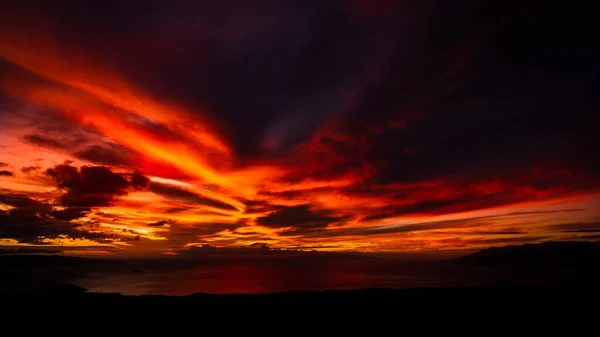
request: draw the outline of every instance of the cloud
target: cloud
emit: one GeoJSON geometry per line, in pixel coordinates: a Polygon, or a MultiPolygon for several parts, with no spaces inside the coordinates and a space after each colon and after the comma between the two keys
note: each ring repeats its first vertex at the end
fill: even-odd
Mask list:
{"type": "Polygon", "coordinates": [[[572,223],[564,223],[547,226],[546,228],[552,231],[558,231],[566,233],[589,233],[600,232],[600,222],[576,222],[572,223]]]}
{"type": "Polygon", "coordinates": [[[517,237],[495,238],[480,238],[476,239],[464,240],[464,244],[477,245],[487,245],[485,246],[492,245],[503,244],[522,243],[526,242],[529,243],[538,242],[543,240],[548,239],[548,236],[524,236],[522,237],[517,237]]]}
{"type": "Polygon", "coordinates": [[[371,214],[362,219],[366,221],[383,219],[394,216],[399,216],[413,214],[424,214],[422,213],[437,214],[442,213],[450,207],[455,207],[452,211],[458,211],[479,208],[474,204],[477,202],[481,202],[481,200],[474,196],[470,197],[457,198],[446,200],[427,200],[419,201],[415,203],[407,205],[401,205],[381,208],[371,211],[371,214]]]}
{"type": "MultiPolygon", "coordinates": [[[[368,236],[401,233],[407,233],[425,231],[463,228],[470,229],[468,233],[472,233],[475,235],[522,235],[526,233],[516,230],[510,228],[502,231],[486,230],[490,223],[489,221],[507,221],[510,223],[514,217],[525,215],[530,215],[547,214],[580,211],[576,209],[567,209],[563,210],[542,211],[520,212],[509,212],[504,214],[485,216],[479,216],[453,220],[412,222],[399,225],[392,224],[388,225],[376,225],[347,228],[330,228],[327,230],[306,233],[308,237],[316,238],[321,237],[363,236],[368,236]],[[472,228],[479,228],[473,232],[472,228]]],[[[451,232],[446,234],[453,234],[451,232]]],[[[445,232],[439,233],[444,234],[445,232]]]]}
{"type": "MultiPolygon", "coordinates": [[[[356,188],[352,186],[346,189],[349,196],[385,198],[387,206],[379,207],[370,207],[365,211],[362,221],[370,221],[409,215],[434,215],[447,214],[488,208],[548,198],[555,190],[557,194],[566,193],[569,189],[573,189],[572,193],[586,189],[582,186],[578,186],[583,182],[578,180],[570,187],[565,186],[535,187],[535,181],[522,182],[502,181],[493,182],[445,181],[437,181],[403,185],[377,185],[364,189],[356,188]]],[[[542,211],[535,214],[548,214],[556,211],[542,211]]],[[[562,210],[559,212],[573,212],[582,210],[562,210]]]]}
{"type": "Polygon", "coordinates": [[[72,129],[65,129],[63,133],[59,133],[55,130],[46,131],[44,135],[38,134],[44,132],[43,128],[46,127],[43,123],[36,127],[41,131],[23,136],[23,140],[29,143],[44,147],[68,152],[76,158],[90,162],[97,165],[120,166],[130,164],[133,158],[139,157],[126,147],[105,140],[95,132],[73,129],[71,124],[67,121],[62,121],[59,128],[64,127],[63,123],[69,125],[72,129]]]}
{"type": "Polygon", "coordinates": [[[528,234],[527,232],[517,231],[505,230],[507,231],[473,231],[468,234],[487,236],[485,235],[523,235],[528,234]]]}
{"type": "Polygon", "coordinates": [[[253,213],[260,213],[269,211],[271,208],[270,203],[266,201],[254,200],[243,200],[243,202],[246,206],[245,212],[250,214],[253,213]]]}
{"type": "Polygon", "coordinates": [[[27,174],[37,171],[42,168],[39,166],[26,166],[21,168],[21,172],[27,174]]]}
{"type": "Polygon", "coordinates": [[[80,237],[95,239],[103,239],[108,237],[103,234],[82,231],[77,229],[78,225],[69,221],[86,216],[93,208],[111,205],[118,197],[125,195],[131,191],[147,188],[149,182],[148,178],[138,173],[125,174],[112,172],[109,168],[98,166],[83,166],[79,168],[66,164],[62,164],[46,170],[46,174],[53,179],[61,193],[57,198],[57,205],[64,206],[58,210],[48,203],[38,201],[27,196],[18,194],[4,195],[0,201],[16,208],[6,211],[3,215],[8,224],[4,235],[22,240],[35,240],[37,236],[54,238],[64,235],[75,238],[80,237]],[[21,222],[27,226],[20,226],[21,222]],[[36,230],[40,232],[36,236],[36,230]]]}
{"type": "Polygon", "coordinates": [[[186,189],[170,185],[160,183],[152,182],[149,186],[149,191],[173,200],[176,200],[192,204],[209,206],[218,208],[226,210],[237,210],[236,208],[230,205],[223,202],[206,197],[200,195],[186,189]]]}
{"type": "Polygon", "coordinates": [[[87,126],[78,126],[57,111],[53,110],[34,108],[26,111],[18,110],[15,117],[30,125],[25,135],[21,137],[24,142],[50,149],[57,150],[68,153],[74,157],[97,165],[120,166],[130,165],[132,161],[139,161],[140,156],[128,148],[112,141],[97,131],[87,126]]]}
{"type": "Polygon", "coordinates": [[[145,176],[139,172],[134,172],[130,174],[126,174],[124,175],[128,178],[132,188],[135,189],[146,189],[149,187],[150,183],[150,179],[145,176]]]}
{"type": "Polygon", "coordinates": [[[73,239],[87,239],[99,242],[110,242],[116,239],[113,235],[81,229],[79,224],[72,223],[56,217],[51,204],[33,199],[25,195],[19,194],[0,194],[0,202],[13,207],[6,211],[0,211],[0,222],[3,224],[0,227],[0,238],[7,238],[14,239],[23,243],[44,244],[44,239],[68,238],[73,239]]]}
{"type": "Polygon", "coordinates": [[[28,134],[23,137],[24,140],[32,144],[54,149],[65,149],[69,147],[67,144],[55,139],[48,137],[36,134],[28,134]]]}
{"type": "Polygon", "coordinates": [[[267,243],[263,243],[257,242],[249,245],[248,247],[254,249],[269,249],[269,244],[267,243]]]}
{"type": "Polygon", "coordinates": [[[210,223],[204,222],[202,223],[196,223],[192,226],[183,228],[181,227],[171,227],[169,235],[174,236],[189,236],[195,238],[209,238],[215,236],[215,234],[225,231],[233,231],[237,229],[246,225],[246,224],[242,222],[234,223],[210,223]]]}
{"type": "Polygon", "coordinates": [[[187,210],[193,209],[193,207],[173,207],[175,208],[170,208],[165,211],[165,213],[171,214],[174,213],[178,213],[183,212],[187,210]]]}
{"type": "Polygon", "coordinates": [[[102,166],[82,166],[79,168],[68,165],[58,165],[53,168],[47,169],[45,173],[54,179],[58,188],[64,192],[59,199],[61,205],[71,207],[98,207],[107,206],[113,203],[118,197],[126,195],[132,190],[148,188],[149,179],[138,173],[128,174],[113,172],[110,168],[102,166]]]}
{"type": "Polygon", "coordinates": [[[2,162],[0,160],[0,168],[3,167],[7,167],[8,165],[8,163],[2,162]]]}
{"type": "Polygon", "coordinates": [[[5,170],[0,170],[0,176],[13,176],[13,172],[5,170]]]}
{"type": "Polygon", "coordinates": [[[31,198],[26,195],[22,194],[0,194],[0,202],[16,208],[22,210],[26,210],[32,213],[47,213],[51,211],[51,205],[31,198]]]}
{"type": "Polygon", "coordinates": [[[316,209],[310,205],[298,205],[300,206],[278,207],[273,212],[266,216],[257,218],[257,223],[262,226],[273,228],[279,228],[286,229],[284,235],[298,235],[314,231],[323,230],[329,225],[344,220],[346,217],[336,216],[331,211],[316,209]]]}
{"type": "Polygon", "coordinates": [[[74,157],[81,159],[97,164],[113,166],[114,165],[125,165],[130,164],[131,159],[131,155],[130,151],[124,148],[118,149],[113,148],[109,148],[98,145],[92,145],[84,149],[74,153],[74,157]]]}
{"type": "Polygon", "coordinates": [[[90,212],[91,208],[89,207],[68,207],[61,210],[52,210],[51,215],[56,219],[61,220],[68,221],[76,219],[83,217],[90,212]]]}
{"type": "Polygon", "coordinates": [[[166,225],[170,225],[175,223],[175,221],[171,220],[162,220],[160,221],[146,224],[148,225],[146,226],[155,227],[161,227],[166,225]]]}
{"type": "Polygon", "coordinates": [[[289,249],[325,249],[340,248],[340,246],[336,245],[291,245],[284,248],[289,249]]]}
{"type": "Polygon", "coordinates": [[[148,223],[147,226],[156,227],[160,227],[165,225],[166,223],[167,225],[167,220],[163,220],[161,221],[160,221],[152,223],[148,223]]]}
{"type": "Polygon", "coordinates": [[[592,240],[596,241],[600,239],[600,234],[594,234],[592,235],[586,235],[578,236],[577,239],[582,240],[580,239],[587,240],[592,240]]]}

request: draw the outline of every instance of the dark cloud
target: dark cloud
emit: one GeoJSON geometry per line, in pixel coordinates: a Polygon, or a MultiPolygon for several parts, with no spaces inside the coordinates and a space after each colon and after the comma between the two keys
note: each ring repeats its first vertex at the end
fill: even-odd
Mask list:
{"type": "MultiPolygon", "coordinates": [[[[45,147],[65,151],[70,153],[76,158],[100,165],[107,165],[111,166],[126,165],[130,163],[131,159],[134,155],[130,150],[122,146],[115,144],[106,142],[102,145],[94,144],[95,142],[102,141],[102,138],[94,133],[69,130],[61,134],[56,134],[56,129],[43,135],[37,134],[29,134],[22,137],[26,142],[45,147]]],[[[43,127],[40,124],[39,128],[43,127]]]]}
{"type": "Polygon", "coordinates": [[[8,165],[8,163],[2,162],[0,160],[0,167],[7,167],[8,165]]]}
{"type": "Polygon", "coordinates": [[[558,224],[547,226],[547,229],[554,231],[558,231],[568,233],[587,233],[600,232],[600,222],[576,222],[574,223],[566,223],[558,224]]]}
{"type": "Polygon", "coordinates": [[[262,233],[254,231],[244,231],[242,232],[236,232],[236,235],[245,236],[253,236],[264,235],[264,233],[262,233]]]}
{"type": "Polygon", "coordinates": [[[115,173],[108,168],[103,166],[83,166],[79,168],[68,165],[58,165],[53,168],[47,170],[46,173],[56,181],[57,187],[64,192],[60,198],[61,205],[71,207],[95,207],[108,206],[119,197],[128,194],[131,190],[146,188],[150,180],[138,173],[131,174],[115,173]]]}
{"type": "Polygon", "coordinates": [[[60,210],[53,210],[51,213],[52,216],[57,219],[60,220],[68,221],[80,218],[84,216],[91,211],[91,207],[70,207],[60,210]]]}
{"type": "Polygon", "coordinates": [[[595,241],[600,240],[600,234],[595,234],[593,235],[586,235],[578,236],[577,239],[580,240],[593,240],[595,241]]]}
{"type": "Polygon", "coordinates": [[[495,245],[500,244],[523,243],[532,243],[541,241],[550,238],[547,236],[524,236],[522,237],[517,237],[495,238],[488,238],[478,239],[464,240],[464,244],[477,245],[495,245]]]}
{"type": "Polygon", "coordinates": [[[68,148],[68,145],[56,139],[36,134],[28,134],[23,137],[24,140],[32,144],[33,144],[49,148],[58,149],[64,149],[68,148]]]}
{"type": "Polygon", "coordinates": [[[285,247],[282,248],[289,249],[325,249],[340,248],[340,246],[332,245],[293,245],[285,247]]]}
{"type": "Polygon", "coordinates": [[[407,205],[400,205],[391,207],[387,207],[379,210],[375,210],[376,214],[369,215],[362,219],[366,221],[382,219],[394,216],[398,216],[423,213],[442,213],[449,208],[455,206],[460,206],[454,208],[457,210],[464,210],[472,208],[476,209],[478,206],[473,204],[479,200],[475,195],[471,197],[467,197],[444,200],[426,200],[407,205]]]}
{"type": "MultiPolygon", "coordinates": [[[[16,225],[20,217],[38,226],[41,222],[47,223],[46,227],[47,231],[40,232],[39,236],[59,236],[55,233],[64,233],[71,235],[78,232],[66,229],[78,226],[68,222],[83,217],[95,207],[108,206],[119,197],[127,194],[133,190],[147,188],[149,179],[138,173],[126,174],[112,172],[109,168],[98,166],[83,166],[78,168],[65,163],[46,170],[46,174],[53,178],[62,193],[57,199],[59,205],[64,207],[55,209],[49,204],[40,202],[23,196],[19,198],[4,197],[7,204],[15,206],[17,210],[10,210],[8,215],[16,225]],[[28,216],[26,212],[33,212],[28,216]]],[[[19,229],[32,231],[33,225],[19,229]]],[[[96,237],[94,233],[86,233],[87,237],[96,237]]]]}
{"type": "Polygon", "coordinates": [[[21,112],[20,117],[25,119],[36,130],[22,137],[25,142],[48,148],[64,151],[76,158],[90,162],[97,165],[122,166],[130,164],[133,159],[138,159],[140,156],[124,146],[111,141],[94,129],[88,126],[76,125],[62,114],[56,111],[46,109],[42,110],[33,110],[26,112],[21,112]]]}
{"type": "Polygon", "coordinates": [[[51,209],[51,205],[31,198],[25,195],[21,194],[2,194],[0,197],[0,202],[15,207],[19,209],[28,211],[32,213],[48,213],[51,209]]]}
{"type": "MultiPolygon", "coordinates": [[[[315,188],[300,190],[295,190],[279,192],[260,192],[260,195],[271,198],[281,198],[291,200],[306,200],[306,196],[313,193],[328,192],[335,192],[336,190],[330,187],[321,187],[319,188],[315,188]]],[[[250,209],[260,209],[260,202],[251,202],[250,205],[251,205],[250,209]]],[[[285,178],[290,178],[290,176],[286,176],[285,178]]],[[[261,203],[267,204],[265,201],[261,203]]],[[[298,182],[302,179],[300,179],[295,182],[298,182]]]]}
{"type": "Polygon", "coordinates": [[[160,221],[146,224],[148,225],[146,226],[160,227],[165,225],[169,222],[166,220],[162,220],[160,221]]]}
{"type": "Polygon", "coordinates": [[[429,232],[428,235],[463,235],[467,234],[469,235],[486,236],[509,235],[525,235],[529,232],[522,231],[512,227],[510,228],[499,229],[493,230],[470,230],[467,232],[463,231],[449,230],[444,230],[433,232],[429,232]]]}
{"type": "Polygon", "coordinates": [[[180,236],[191,236],[195,238],[206,238],[211,237],[216,234],[227,230],[232,232],[238,228],[245,226],[245,223],[198,223],[191,227],[182,228],[176,227],[171,227],[169,235],[180,236]]]}
{"type": "MultiPolygon", "coordinates": [[[[593,113],[597,103],[589,91],[598,73],[590,74],[587,69],[596,68],[592,57],[583,55],[595,55],[583,41],[576,37],[567,45],[556,45],[554,33],[574,37],[579,35],[579,28],[559,28],[551,18],[572,16],[576,13],[547,7],[544,15],[528,5],[522,8],[498,6],[498,2],[482,5],[469,1],[441,5],[445,10],[415,13],[415,21],[421,15],[429,15],[437,23],[424,30],[410,30],[401,46],[415,45],[419,48],[401,48],[393,59],[383,80],[364,97],[357,113],[336,124],[327,126],[313,144],[311,160],[317,162],[310,176],[341,177],[355,170],[369,177],[367,185],[422,181],[444,178],[467,181],[480,181],[495,179],[514,182],[514,189],[533,187],[544,189],[548,186],[558,186],[596,189],[600,186],[597,178],[598,156],[589,145],[599,140],[591,125],[598,124],[598,114],[593,113]],[[573,172],[562,178],[531,174],[534,170],[554,167],[557,162],[573,172]],[[580,109],[576,114],[565,114],[572,99],[580,109]],[[586,188],[585,179],[573,179],[579,173],[595,176],[586,188]],[[496,20],[503,16],[511,16],[509,23],[496,20]],[[562,91],[563,87],[582,88],[562,91]],[[555,97],[547,97],[550,92],[556,93],[555,97]]],[[[505,203],[506,199],[498,198],[498,204],[505,203]]],[[[434,205],[420,204],[426,208],[434,205]]]]}
{"type": "Polygon", "coordinates": [[[117,149],[115,145],[110,148],[97,145],[92,145],[84,149],[76,152],[75,151],[74,156],[80,159],[88,161],[96,164],[113,166],[114,165],[126,165],[130,163],[131,155],[130,151],[125,148],[121,148],[117,149]]]}
{"type": "Polygon", "coordinates": [[[194,209],[190,207],[176,207],[168,209],[164,212],[170,214],[174,213],[178,213],[183,212],[187,210],[194,209]]]}
{"type": "Polygon", "coordinates": [[[13,176],[13,172],[5,170],[0,170],[0,176],[13,176]]]}
{"type": "Polygon", "coordinates": [[[128,178],[132,188],[137,189],[147,189],[150,185],[150,179],[143,175],[143,174],[139,172],[135,172],[127,176],[128,178]]]}
{"type": "Polygon", "coordinates": [[[545,211],[524,211],[510,212],[506,214],[507,216],[520,215],[526,215],[545,214],[564,213],[581,212],[586,210],[584,209],[579,208],[575,208],[573,209],[549,210],[545,211]]]}
{"type": "MultiPolygon", "coordinates": [[[[538,191],[532,186],[520,186],[507,181],[500,185],[490,186],[456,182],[456,186],[451,184],[447,187],[437,187],[432,189],[413,187],[405,188],[401,187],[389,189],[385,191],[362,190],[354,190],[351,194],[364,195],[387,195],[391,197],[390,206],[370,209],[367,214],[362,220],[369,221],[415,214],[423,214],[427,215],[460,212],[486,208],[535,199],[538,191]],[[434,200],[444,194],[447,195],[442,199],[434,200]],[[529,193],[524,192],[529,189],[529,193]]],[[[583,209],[568,209],[557,211],[520,212],[514,212],[509,215],[523,215],[578,212],[583,209]]]]}
{"type": "MultiPolygon", "coordinates": [[[[568,11],[559,13],[557,8],[547,8],[543,15],[532,7],[515,8],[511,7],[499,8],[496,3],[479,6],[472,2],[462,2],[450,5],[436,17],[438,24],[409,36],[410,41],[422,40],[420,51],[405,51],[398,54],[386,78],[373,93],[373,98],[365,102],[363,118],[357,117],[359,130],[371,148],[369,155],[375,161],[388,160],[378,170],[376,180],[382,182],[423,180],[448,174],[479,177],[483,176],[514,175],[527,164],[561,157],[572,162],[571,149],[580,155],[590,140],[591,130],[581,122],[598,121],[590,112],[594,106],[588,91],[592,76],[584,74],[592,59],[579,56],[590,52],[584,43],[575,42],[557,47],[553,32],[576,37],[579,30],[575,28],[562,29],[552,21],[552,17],[567,17],[575,14],[568,11]],[[370,124],[379,115],[365,112],[382,111],[382,123],[387,121],[385,110],[401,112],[407,123],[401,130],[385,130],[380,133],[366,133],[364,124],[370,124]],[[464,55],[464,41],[470,39],[476,53],[463,60],[460,68],[450,77],[443,77],[453,66],[453,55],[464,55]],[[582,110],[575,115],[564,114],[570,100],[570,96],[582,110]],[[494,16],[510,15],[510,23],[491,26],[494,16]],[[444,33],[447,20],[454,20],[459,17],[462,22],[444,33]],[[560,62],[552,62],[548,54],[559,53],[560,62]],[[560,90],[565,86],[585,88],[583,92],[575,90],[560,90]],[[533,45],[527,43],[535,36],[543,36],[533,45]],[[404,154],[401,149],[412,148],[411,155],[404,154]],[[549,98],[547,93],[561,91],[555,97],[549,98]],[[423,118],[413,119],[411,114],[421,114],[423,118]],[[440,55],[447,55],[445,61],[440,61],[440,55]],[[528,95],[518,94],[527,90],[528,95]],[[510,137],[502,137],[506,133],[510,133],[510,137]],[[398,95],[399,90],[407,93],[398,95]]],[[[588,153],[580,158],[588,161],[596,156],[588,153]]]]}
{"type": "Polygon", "coordinates": [[[521,235],[528,234],[527,232],[517,231],[505,230],[507,231],[474,231],[469,234],[480,235],[521,235]]]}
{"type": "Polygon", "coordinates": [[[257,242],[249,245],[248,247],[254,249],[269,249],[269,244],[267,243],[263,243],[257,242]]]}
{"type": "Polygon", "coordinates": [[[454,212],[464,211],[501,204],[506,201],[506,197],[501,195],[496,195],[492,197],[483,197],[474,195],[468,196],[456,197],[452,199],[438,200],[425,200],[406,205],[389,206],[384,208],[371,210],[369,215],[362,219],[366,221],[383,219],[395,216],[399,216],[415,214],[440,214],[454,212]]]}
{"type": "Polygon", "coordinates": [[[298,205],[300,206],[279,207],[274,211],[268,215],[257,219],[258,224],[266,227],[275,228],[287,228],[284,235],[298,235],[309,232],[323,230],[329,225],[344,220],[345,217],[336,216],[330,211],[316,209],[308,205],[298,205]]]}
{"type": "Polygon", "coordinates": [[[36,166],[26,166],[21,168],[21,172],[26,174],[37,171],[42,167],[36,166]]]}
{"type": "Polygon", "coordinates": [[[170,225],[175,223],[175,221],[171,220],[162,220],[160,221],[146,224],[148,225],[146,226],[156,227],[160,227],[166,225],[170,225]]]}
{"type": "Polygon", "coordinates": [[[265,212],[271,210],[271,207],[269,203],[265,201],[255,200],[243,200],[244,203],[246,207],[245,210],[246,213],[258,213],[265,212]]]}
{"type": "Polygon", "coordinates": [[[43,239],[68,238],[76,239],[77,238],[93,240],[99,242],[109,242],[116,239],[114,236],[96,232],[92,232],[79,228],[80,225],[55,217],[55,212],[50,204],[30,198],[28,196],[16,194],[2,194],[0,197],[0,202],[15,207],[7,211],[0,211],[0,238],[11,238],[23,243],[44,244],[43,239]]]}
{"type": "Polygon", "coordinates": [[[408,223],[400,225],[385,225],[365,226],[350,228],[330,228],[326,230],[314,231],[305,235],[309,237],[327,237],[350,236],[366,236],[397,233],[406,233],[424,231],[464,228],[483,228],[479,230],[469,231],[476,234],[491,235],[522,235],[527,233],[517,230],[511,228],[499,231],[487,230],[483,229],[493,220],[497,221],[501,220],[508,221],[515,216],[544,214],[580,211],[579,210],[564,210],[545,211],[535,212],[515,212],[496,215],[475,217],[456,220],[436,221],[428,221],[416,223],[408,223]]]}
{"type": "Polygon", "coordinates": [[[193,204],[209,206],[218,208],[226,210],[236,210],[236,208],[228,204],[206,197],[200,195],[183,188],[178,187],[159,183],[152,182],[149,186],[149,191],[158,194],[167,198],[193,204]]]}

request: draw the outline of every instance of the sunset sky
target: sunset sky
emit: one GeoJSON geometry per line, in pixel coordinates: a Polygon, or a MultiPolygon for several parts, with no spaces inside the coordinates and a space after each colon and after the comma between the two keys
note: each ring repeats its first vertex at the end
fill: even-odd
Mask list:
{"type": "Polygon", "coordinates": [[[516,243],[600,239],[600,118],[598,100],[599,51],[589,43],[596,24],[590,13],[578,13],[576,9],[539,7],[538,2],[482,1],[242,1],[7,1],[0,4],[0,249],[21,246],[55,247],[71,254],[174,255],[191,246],[206,244],[222,247],[238,247],[262,242],[278,248],[330,251],[417,252],[469,250],[516,243]],[[559,24],[570,17],[569,26],[559,24]]]}

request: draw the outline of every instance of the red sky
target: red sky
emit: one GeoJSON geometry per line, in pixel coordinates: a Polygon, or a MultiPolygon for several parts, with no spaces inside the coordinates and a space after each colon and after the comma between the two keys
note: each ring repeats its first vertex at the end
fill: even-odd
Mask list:
{"type": "Polygon", "coordinates": [[[341,1],[303,7],[284,2],[255,9],[241,2],[212,6],[183,2],[138,7],[109,2],[93,7],[72,3],[50,10],[46,4],[7,2],[0,19],[0,247],[33,246],[56,247],[75,254],[173,254],[192,245],[243,246],[263,241],[273,247],[367,252],[422,252],[474,249],[507,244],[556,240],[597,240],[600,223],[600,182],[596,124],[597,103],[591,89],[598,67],[589,68],[586,46],[571,42],[556,50],[551,20],[530,15],[533,8],[482,7],[471,1],[467,10],[385,2],[341,1]]]}

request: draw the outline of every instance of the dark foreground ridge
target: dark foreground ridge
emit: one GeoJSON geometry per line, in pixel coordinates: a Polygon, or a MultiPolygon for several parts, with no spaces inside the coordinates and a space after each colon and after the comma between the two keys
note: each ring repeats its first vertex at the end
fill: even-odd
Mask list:
{"type": "Polygon", "coordinates": [[[489,248],[457,259],[458,262],[471,265],[492,266],[567,266],[590,267],[592,268],[600,266],[600,242],[590,242],[566,241],[564,242],[550,242],[535,244],[527,244],[515,246],[510,246],[489,248]]]}
{"type": "Polygon", "coordinates": [[[138,313],[152,313],[168,308],[168,315],[189,313],[190,307],[199,312],[207,311],[212,312],[243,313],[248,314],[255,313],[299,311],[363,314],[370,315],[376,312],[389,313],[425,314],[431,317],[471,313],[481,315],[491,315],[494,311],[514,318],[505,324],[515,324],[514,319],[527,316],[531,313],[545,313],[556,315],[580,313],[585,316],[589,314],[587,303],[596,303],[600,298],[597,283],[591,282],[471,287],[437,288],[422,288],[398,290],[386,289],[337,290],[264,294],[238,294],[222,295],[202,293],[184,296],[166,296],[156,295],[128,296],[119,294],[91,293],[82,288],[71,285],[56,286],[42,291],[1,295],[3,303],[14,307],[53,303],[60,303],[64,310],[82,310],[86,308],[113,308],[118,311],[124,309],[138,313]]]}

